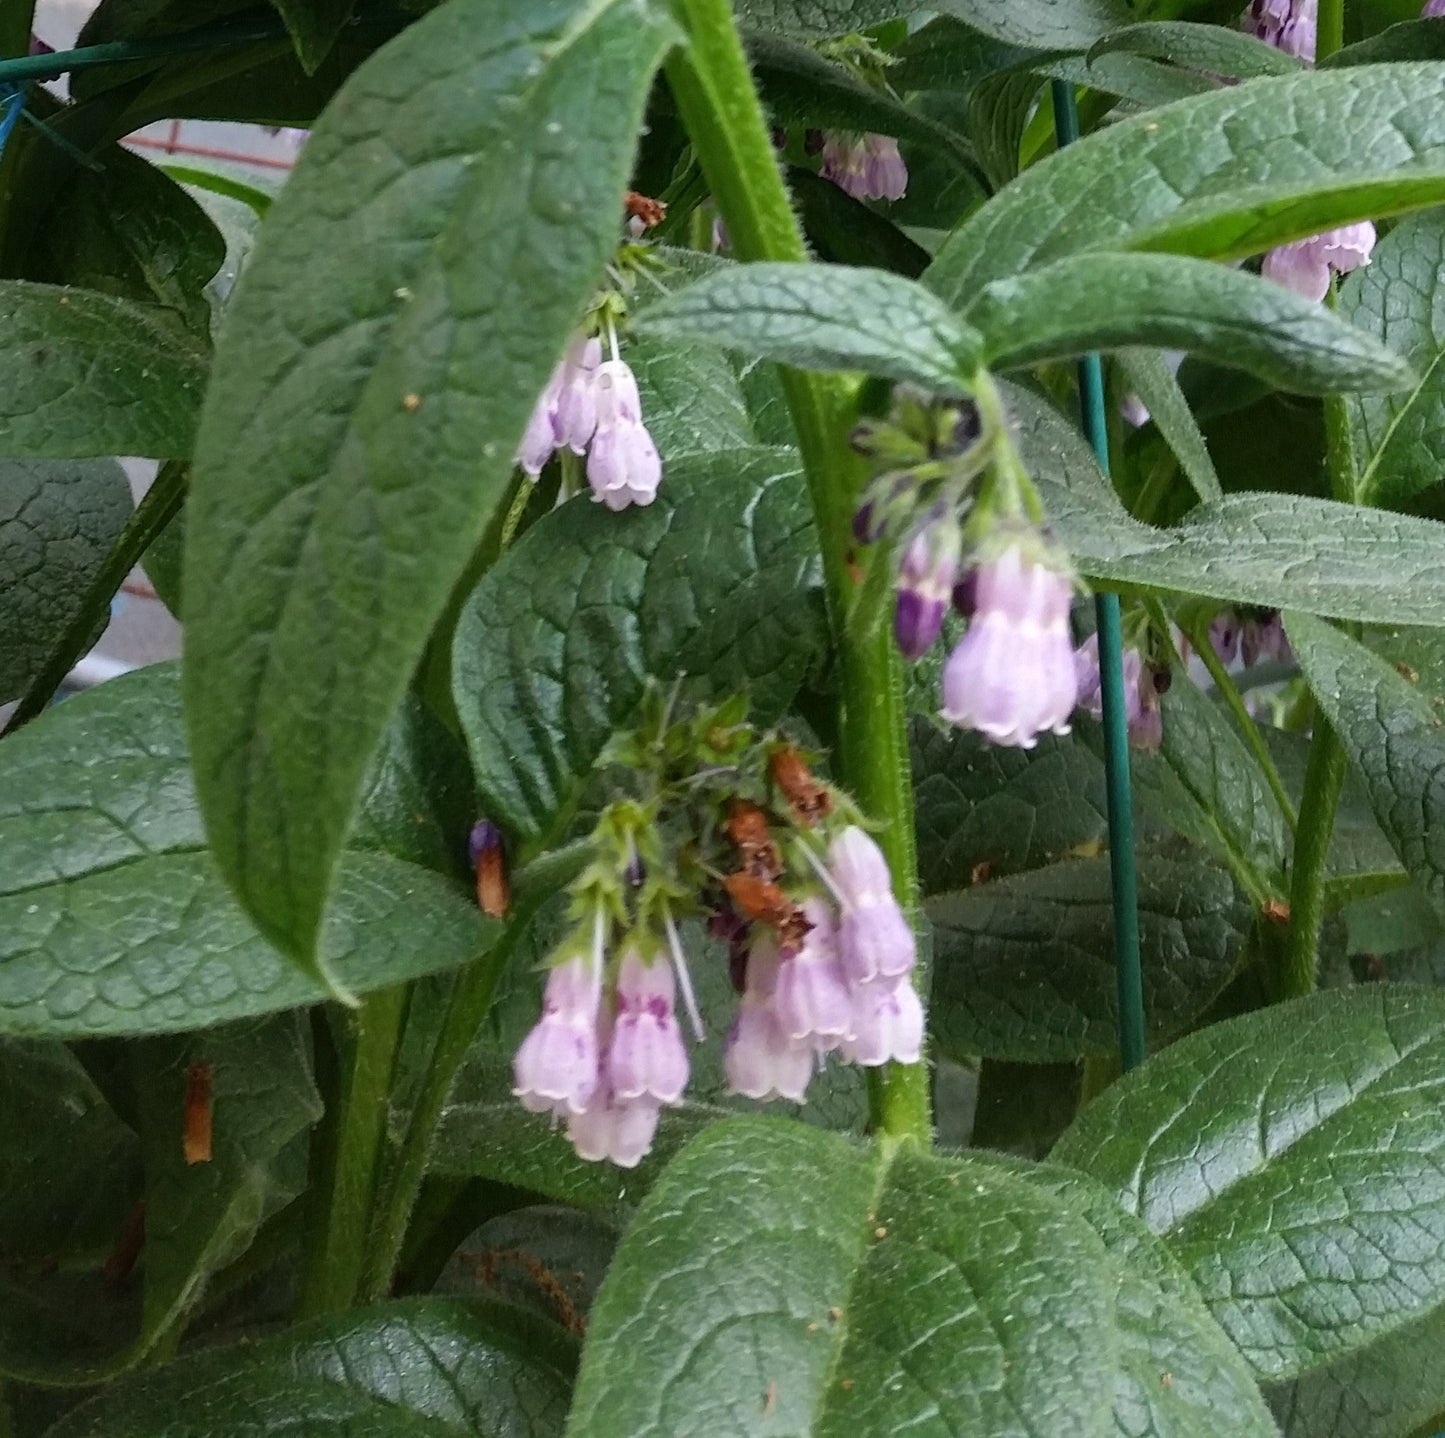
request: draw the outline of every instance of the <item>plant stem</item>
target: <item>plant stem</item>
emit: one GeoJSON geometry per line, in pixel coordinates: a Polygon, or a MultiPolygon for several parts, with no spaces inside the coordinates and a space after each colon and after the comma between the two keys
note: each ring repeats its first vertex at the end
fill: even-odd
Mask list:
{"type": "Polygon", "coordinates": [[[498,980],[519,940],[526,932],[545,895],[539,893],[528,902],[517,902],[512,916],[493,949],[459,975],[435,1042],[425,1078],[399,1152],[382,1184],[361,1273],[358,1296],[360,1302],[373,1302],[388,1295],[414,1205],[425,1174],[435,1132],[457,1074],[491,1002],[498,980]]]}
{"type": "Polygon", "coordinates": [[[1206,624],[1195,622],[1187,632],[1190,640],[1263,772],[1266,780],[1278,802],[1292,831],[1298,829],[1298,815],[1258,726],[1249,712],[1233,679],[1214,650],[1206,624]]]}
{"type": "Polygon", "coordinates": [[[1345,751],[1325,715],[1317,708],[1298,821],[1291,878],[1289,927],[1278,971],[1270,984],[1277,1000],[1312,993],[1315,987],[1319,936],[1324,915],[1325,873],[1335,814],[1347,767],[1345,751]]]}
{"type": "MultiPolygon", "coordinates": [[[[870,633],[850,634],[847,621],[854,583],[849,571],[852,515],[863,480],[862,463],[847,441],[855,414],[854,385],[838,376],[819,376],[783,368],[782,381],[802,456],[822,555],[830,626],[840,656],[843,696],[840,720],[842,777],[867,814],[885,823],[879,839],[889,862],[895,890],[906,911],[917,915],[919,902],[912,793],[900,659],[885,625],[870,633]]],[[[807,261],[807,249],[786,189],[728,0],[674,0],[674,7],[691,43],[668,59],[667,78],[739,261],[807,261]]],[[[894,1138],[909,1136],[930,1143],[932,1124],[926,1069],[921,1063],[870,1071],[868,1078],[870,1122],[875,1132],[894,1138]]]]}
{"type": "Polygon", "coordinates": [[[43,711],[78,660],[88,651],[98,620],[133,567],[179,509],[186,491],[188,466],[177,460],[163,465],[156,478],[127,523],[89,585],[76,612],[43,667],[18,704],[4,732],[12,732],[43,711]]]}
{"type": "Polygon", "coordinates": [[[20,56],[28,53],[33,26],[35,0],[0,0],[0,57],[20,56]]]}
{"type": "Polygon", "coordinates": [[[1317,42],[1315,59],[1317,64],[1344,47],[1344,0],[1319,0],[1317,42]]]}
{"type": "Polygon", "coordinates": [[[298,1304],[298,1316],[303,1318],[344,1311],[353,1303],[361,1278],[384,1144],[389,1098],[398,1045],[407,1010],[408,986],[401,985],[371,993],[356,1010],[344,1012],[334,1005],[318,1012],[318,1023],[341,1030],[340,1042],[332,1045],[324,1035],[318,1041],[318,1078],[323,1078],[322,1048],[334,1047],[332,1077],[325,1118],[315,1134],[309,1200],[313,1205],[305,1244],[306,1268],[298,1304]]]}

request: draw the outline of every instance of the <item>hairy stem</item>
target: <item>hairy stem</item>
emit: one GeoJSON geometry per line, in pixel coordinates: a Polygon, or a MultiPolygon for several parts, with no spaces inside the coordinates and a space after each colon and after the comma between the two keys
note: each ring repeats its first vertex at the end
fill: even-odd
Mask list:
{"type": "Polygon", "coordinates": [[[371,1302],[387,1296],[406,1235],[408,1225],[425,1173],[435,1132],[458,1071],[489,1008],[501,973],[545,896],[540,893],[524,903],[519,902],[505,930],[491,950],[459,975],[435,1042],[425,1078],[398,1154],[381,1186],[358,1288],[359,1302],[371,1302]]]}
{"type": "Polygon", "coordinates": [[[72,620],[53,649],[42,670],[21,699],[6,728],[9,733],[43,712],[77,661],[87,652],[97,625],[127,575],[180,508],[187,487],[188,466],[177,460],[164,464],[92,580],[72,620]]]}
{"type": "Polygon", "coordinates": [[[1344,46],[1344,0],[1319,0],[1316,63],[1321,62],[1344,46]]]}
{"type": "MultiPolygon", "coordinates": [[[[851,635],[847,621],[854,583],[849,571],[852,514],[863,479],[861,462],[847,441],[855,413],[853,385],[842,378],[782,370],[783,385],[801,451],[822,554],[830,625],[841,662],[843,699],[840,720],[842,777],[866,812],[886,825],[880,836],[900,902],[915,915],[919,905],[912,794],[900,660],[886,625],[851,635]]],[[[809,257],[778,164],[728,0],[673,0],[690,43],[668,60],[667,77],[739,261],[804,261],[809,257]]],[[[869,1072],[870,1121],[874,1131],[893,1138],[911,1136],[929,1143],[932,1126],[926,1070],[920,1063],[869,1072]]]]}
{"type": "Polygon", "coordinates": [[[305,1246],[306,1264],[298,1306],[300,1318],[342,1312],[352,1305],[361,1279],[385,1139],[386,1118],[399,1040],[407,1011],[408,985],[373,992],[354,1011],[344,1012],[334,1005],[317,1013],[320,1025],[333,1025],[331,1035],[318,1035],[318,1077],[333,1080],[324,1086],[328,1111],[313,1140],[314,1161],[309,1197],[312,1207],[305,1246]],[[324,1064],[321,1053],[329,1048],[332,1062],[324,1064]]]}
{"type": "Polygon", "coordinates": [[[1316,981],[1319,936],[1324,915],[1326,862],[1347,763],[1343,747],[1324,714],[1317,709],[1299,814],[1291,877],[1289,926],[1279,968],[1271,984],[1276,1000],[1314,992],[1316,981]]]}

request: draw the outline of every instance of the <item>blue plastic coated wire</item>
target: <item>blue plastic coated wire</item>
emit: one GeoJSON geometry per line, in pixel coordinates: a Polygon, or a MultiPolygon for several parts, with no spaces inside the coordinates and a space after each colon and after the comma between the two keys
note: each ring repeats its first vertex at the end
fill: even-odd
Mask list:
{"type": "MultiPolygon", "coordinates": [[[[1122,659],[1120,607],[1117,595],[1099,592],[1095,599],[1103,715],[1114,938],[1118,1000],[1119,1049],[1122,1066],[1126,1071],[1142,1062],[1146,1054],[1129,756],[1122,659]]],[[[1102,372],[1098,354],[1087,354],[1077,365],[1082,424],[1103,472],[1109,474],[1109,452],[1102,372]]],[[[1073,87],[1065,82],[1053,81],[1051,87],[1057,143],[1061,148],[1079,139],[1079,124],[1073,87]]]]}

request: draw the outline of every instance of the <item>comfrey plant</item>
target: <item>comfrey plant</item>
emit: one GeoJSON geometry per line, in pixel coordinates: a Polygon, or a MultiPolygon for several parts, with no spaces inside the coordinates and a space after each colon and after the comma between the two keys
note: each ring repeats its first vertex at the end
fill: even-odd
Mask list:
{"type": "Polygon", "coordinates": [[[1422,1438],[1445,1427],[1445,993],[1445,489],[1445,17],[1401,0],[467,0],[101,1],[72,51],[25,43],[46,1],[1,10],[0,135],[0,1438],[275,1438],[281,1432],[611,1438],[893,1437],[1422,1438]],[[304,133],[292,171],[253,185],[168,124],[204,116],[304,133]],[[139,613],[164,603],[180,626],[182,657],[108,678],[139,613]]]}

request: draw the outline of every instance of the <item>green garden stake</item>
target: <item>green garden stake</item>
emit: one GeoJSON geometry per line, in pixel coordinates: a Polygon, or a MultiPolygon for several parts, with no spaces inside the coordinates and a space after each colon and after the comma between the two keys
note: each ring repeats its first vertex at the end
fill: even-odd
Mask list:
{"type": "MultiPolygon", "coordinates": [[[[1116,594],[1099,592],[1095,600],[1104,730],[1112,904],[1118,999],[1119,1051],[1125,1072],[1142,1062],[1146,1052],[1127,724],[1125,713],[1120,605],[1116,594]]],[[[1109,451],[1102,373],[1098,354],[1086,354],[1077,365],[1082,424],[1102,471],[1109,474],[1109,451]]],[[[1079,138],[1078,116],[1072,85],[1054,80],[1051,86],[1057,143],[1061,148],[1079,138]]]]}

